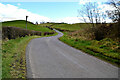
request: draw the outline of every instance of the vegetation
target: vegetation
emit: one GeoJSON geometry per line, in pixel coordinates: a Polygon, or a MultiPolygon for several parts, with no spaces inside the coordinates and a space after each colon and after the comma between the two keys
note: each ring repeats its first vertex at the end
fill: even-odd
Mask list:
{"type": "MultiPolygon", "coordinates": [[[[19,27],[25,29],[26,29],[26,21],[22,20],[13,20],[15,21],[11,21],[3,22],[2,25],[4,27],[9,27],[7,26],[15,27],[19,27]]],[[[27,22],[27,28],[28,30],[32,30],[44,32],[53,32],[53,31],[45,27],[38,25],[36,25],[30,22],[27,22]]]]}
{"type": "Polygon", "coordinates": [[[0,40],[0,79],[2,79],[2,48],[1,43],[2,45],[2,40],[0,40]]]}
{"type": "MultiPolygon", "coordinates": [[[[82,7],[79,11],[78,9],[79,15],[77,15],[83,18],[81,19],[80,17],[80,20],[84,21],[85,23],[91,23],[93,24],[91,25],[90,26],[95,27],[96,27],[98,23],[102,24],[100,23],[105,23],[105,19],[106,15],[105,12],[102,12],[100,7],[99,9],[98,7],[98,3],[96,2],[89,2],[80,6],[82,6],[82,7]],[[83,16],[83,14],[84,14],[84,15],[83,16]]],[[[88,24],[88,26],[90,25],[88,24]]]]}
{"type": "Polygon", "coordinates": [[[58,25],[54,25],[51,27],[58,29],[69,31],[73,31],[78,30],[84,27],[84,28],[87,27],[87,24],[83,23],[79,23],[75,24],[58,24],[60,25],[56,24],[58,25]]]}
{"type": "Polygon", "coordinates": [[[9,21],[5,22],[2,23],[2,27],[5,28],[10,26],[13,29],[14,26],[14,31],[10,30],[11,32],[15,32],[11,34],[7,28],[7,30],[3,30],[3,33],[5,33],[5,35],[3,35],[4,38],[7,33],[7,39],[5,37],[5,39],[2,43],[2,78],[25,78],[26,76],[26,69],[25,54],[25,50],[28,43],[31,39],[40,37],[41,36],[50,36],[52,34],[56,35],[57,33],[54,34],[54,31],[51,29],[53,28],[57,29],[63,32],[64,34],[65,35],[59,38],[59,39],[65,43],[71,46],[81,50],[89,54],[97,57],[113,64],[117,66],[120,66],[120,27],[119,29],[120,23],[120,10],[117,4],[112,0],[112,2],[110,3],[113,7],[117,9],[117,12],[116,10],[112,11],[108,11],[108,17],[112,19],[114,23],[105,23],[105,21],[103,19],[107,16],[103,14],[101,16],[101,11],[100,13],[98,8],[97,10],[97,5],[91,4],[90,3],[85,6],[86,11],[82,9],[82,12],[79,14],[85,15],[83,14],[87,14],[88,16],[89,22],[88,24],[85,18],[87,16],[83,16],[83,18],[85,21],[85,23],[70,24],[62,23],[51,23],[37,24],[36,22],[36,25],[30,22],[27,22],[27,31],[26,28],[26,21],[22,20],[9,21]],[[13,36],[18,36],[14,38],[9,38],[8,34],[10,34],[13,36]],[[32,32],[33,34],[37,35],[36,34],[40,33],[40,35],[36,36],[32,36],[32,32]],[[42,35],[41,34],[41,31],[43,34],[45,35],[42,35]],[[98,20],[101,18],[103,20],[98,20]],[[34,33],[34,31],[37,31],[37,33],[36,32],[34,33]],[[20,34],[16,34],[19,33],[20,31],[20,34]],[[12,40],[8,40],[8,39],[10,39],[12,40]],[[94,11],[93,9],[94,7],[94,11]]]}
{"type": "Polygon", "coordinates": [[[2,47],[2,76],[3,80],[5,78],[26,78],[26,61],[25,63],[26,59],[25,54],[26,47],[29,41],[34,38],[39,38],[41,35],[41,37],[46,36],[52,36],[57,34],[56,32],[51,29],[49,29],[49,28],[38,25],[36,25],[30,22],[28,22],[28,26],[26,31],[25,27],[26,29],[25,21],[21,20],[15,20],[17,21],[12,21],[4,22],[2,23],[2,27],[3,31],[2,29],[3,34],[2,35],[4,39],[3,38],[2,47]],[[42,33],[43,35],[40,34],[42,33]],[[39,35],[37,36],[34,35],[39,35]]]}
{"type": "Polygon", "coordinates": [[[28,26],[26,30],[25,27],[26,29],[26,24],[25,26],[26,22],[22,20],[15,20],[17,21],[13,21],[3,22],[2,29],[2,34],[3,32],[2,37],[4,39],[8,38],[9,39],[14,39],[20,37],[25,37],[27,35],[32,35],[30,36],[35,35],[41,36],[44,35],[45,36],[46,35],[50,35],[55,33],[55,31],[53,31],[52,27],[50,30],[49,28],[38,25],[36,25],[30,22],[27,22],[27,26],[28,26]]]}
{"type": "Polygon", "coordinates": [[[118,46],[119,48],[118,42],[116,42],[108,38],[106,38],[102,40],[99,41],[95,40],[85,40],[77,39],[76,37],[76,39],[67,35],[64,35],[64,36],[60,38],[60,40],[66,43],[71,46],[81,50],[92,55],[108,61],[116,65],[120,64],[120,59],[119,55],[120,57],[120,52],[117,51],[119,51],[118,46]]]}
{"type": "Polygon", "coordinates": [[[64,36],[60,38],[60,40],[71,46],[81,50],[89,54],[97,57],[113,64],[118,66],[120,63],[120,52],[119,37],[112,34],[117,34],[117,33],[113,31],[116,31],[116,27],[114,26],[117,24],[104,24],[104,26],[103,27],[99,26],[100,24],[95,28],[89,28],[86,23],[82,24],[84,23],[80,24],[80,23],[78,24],[67,24],[69,26],[65,26],[67,25],[65,24],[60,24],[55,27],[55,25],[51,26],[57,28],[59,29],[57,30],[63,29],[64,36]],[[100,37],[98,36],[102,35],[104,37],[99,40],[96,39],[96,36],[100,37]],[[72,29],[75,27],[77,29],[72,29]],[[99,33],[103,33],[104,34],[101,34],[99,33]],[[97,31],[98,33],[96,33],[97,31]],[[101,29],[102,28],[104,29],[101,29]],[[69,31],[66,31],[67,30],[69,31]]]}
{"type": "Polygon", "coordinates": [[[31,39],[41,37],[39,36],[28,36],[24,37],[15,39],[12,39],[7,41],[3,41],[2,46],[2,55],[3,53],[2,60],[2,78],[25,78],[26,76],[26,64],[25,59],[26,61],[25,56],[25,50],[28,43],[31,39]]]}

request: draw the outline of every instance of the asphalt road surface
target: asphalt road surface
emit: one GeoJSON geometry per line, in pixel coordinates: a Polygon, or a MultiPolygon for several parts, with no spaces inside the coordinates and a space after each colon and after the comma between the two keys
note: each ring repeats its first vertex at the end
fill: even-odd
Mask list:
{"type": "Polygon", "coordinates": [[[71,47],[58,40],[59,37],[63,35],[61,32],[57,31],[59,33],[57,36],[47,37],[33,39],[28,45],[27,50],[26,48],[27,70],[27,77],[30,78],[118,78],[118,68],[110,64],[96,58],[78,50],[71,47]]]}

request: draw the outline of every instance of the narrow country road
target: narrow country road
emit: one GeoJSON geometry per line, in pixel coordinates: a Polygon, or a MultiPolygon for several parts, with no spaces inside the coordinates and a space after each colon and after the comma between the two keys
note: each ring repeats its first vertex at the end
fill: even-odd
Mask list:
{"type": "Polygon", "coordinates": [[[118,68],[110,64],[96,58],[92,56],[85,54],[85,53],[71,47],[58,40],[59,37],[63,35],[62,33],[56,30],[59,34],[56,36],[49,37],[37,38],[32,40],[27,47],[26,51],[27,73],[27,77],[30,78],[118,78],[118,68]]]}

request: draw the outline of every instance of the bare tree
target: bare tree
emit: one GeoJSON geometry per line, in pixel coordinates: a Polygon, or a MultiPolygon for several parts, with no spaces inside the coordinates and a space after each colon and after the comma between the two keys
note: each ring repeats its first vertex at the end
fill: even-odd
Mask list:
{"type": "Polygon", "coordinates": [[[113,22],[120,22],[120,1],[116,0],[111,0],[109,1],[109,5],[110,5],[115,9],[113,10],[109,10],[105,12],[107,12],[110,19],[112,19],[113,22]]]}
{"type": "Polygon", "coordinates": [[[82,20],[86,23],[88,24],[89,28],[90,29],[86,30],[87,33],[91,33],[92,35],[92,37],[93,35],[96,40],[100,40],[104,38],[105,32],[104,28],[105,24],[102,24],[106,22],[106,16],[105,12],[103,12],[101,8],[97,7],[100,5],[96,2],[89,2],[84,5],[83,6],[81,9],[82,10],[78,10],[80,18],[81,17],[82,17],[81,21],[82,20]]]}
{"type": "MultiPolygon", "coordinates": [[[[78,9],[79,16],[82,17],[81,21],[82,19],[85,23],[92,23],[92,27],[96,27],[98,23],[104,23],[105,21],[106,14],[105,16],[104,12],[99,11],[102,9],[98,8],[98,4],[95,2],[91,3],[93,2],[88,2],[90,3],[87,3],[84,5],[83,6],[79,11],[78,9]]],[[[91,24],[89,24],[89,25],[90,25],[91,24]]]]}
{"type": "Polygon", "coordinates": [[[117,35],[120,39],[120,1],[118,0],[110,0],[109,2],[109,6],[110,5],[115,9],[113,10],[109,10],[107,11],[108,15],[109,18],[112,19],[112,20],[116,25],[117,23],[116,27],[118,31],[116,32],[118,32],[117,35]]]}

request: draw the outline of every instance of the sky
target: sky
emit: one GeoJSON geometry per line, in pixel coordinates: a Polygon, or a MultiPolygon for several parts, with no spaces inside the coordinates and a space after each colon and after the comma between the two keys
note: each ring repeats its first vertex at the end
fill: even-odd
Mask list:
{"type": "Polygon", "coordinates": [[[77,9],[81,8],[80,7],[80,5],[76,5],[79,3],[75,2],[24,2],[20,3],[4,3],[7,4],[11,4],[19,7],[20,8],[25,9],[31,12],[44,16],[55,19],[67,17],[71,16],[72,17],[78,16],[77,15],[77,9]]]}
{"type": "MultiPolygon", "coordinates": [[[[0,20],[3,21],[17,20],[22,19],[20,20],[25,20],[25,16],[27,15],[28,17],[29,15],[28,20],[35,23],[36,21],[39,22],[58,22],[73,23],[77,23],[82,22],[84,21],[79,21],[81,20],[77,17],[78,15],[78,10],[82,8],[81,5],[82,5],[89,1],[89,2],[96,1],[96,0],[68,0],[70,1],[66,0],[61,1],[59,0],[43,0],[45,1],[41,0],[37,1],[34,0],[34,2],[31,0],[24,2],[22,0],[17,2],[17,0],[13,0],[16,2],[14,2],[7,0],[1,0],[0,5],[0,20]]],[[[102,3],[107,1],[105,0],[97,0],[99,4],[100,4],[99,7],[103,8],[102,3]]],[[[104,10],[108,9],[109,7],[108,5],[104,5],[104,10]]]]}

